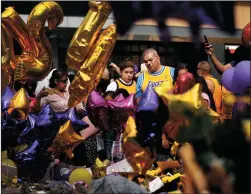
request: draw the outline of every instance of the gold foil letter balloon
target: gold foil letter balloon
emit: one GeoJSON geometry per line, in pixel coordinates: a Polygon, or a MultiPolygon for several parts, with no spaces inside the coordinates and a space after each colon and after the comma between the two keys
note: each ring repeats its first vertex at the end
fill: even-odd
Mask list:
{"type": "Polygon", "coordinates": [[[95,44],[92,48],[86,60],[75,77],[69,88],[70,96],[69,102],[68,103],[69,107],[72,107],[76,105],[80,102],[93,91],[99,82],[107,63],[110,58],[113,49],[116,41],[116,26],[117,25],[113,24],[109,26],[104,30],[95,44]],[[86,74],[89,78],[89,80],[86,79],[86,74]]]}
{"type": "Polygon", "coordinates": [[[18,14],[12,7],[8,7],[2,14],[2,21],[5,26],[9,29],[19,44],[22,50],[21,56],[16,56],[16,63],[15,80],[38,80],[44,78],[50,70],[52,66],[52,52],[50,44],[45,34],[44,29],[45,22],[48,21],[49,29],[53,29],[62,22],[63,18],[63,12],[61,7],[57,3],[53,2],[41,2],[36,6],[32,9],[30,16],[29,14],[27,25],[25,23],[18,14]],[[18,67],[20,65],[24,66],[22,68],[18,67]]]}
{"type": "Polygon", "coordinates": [[[10,75],[13,75],[13,71],[14,73],[16,63],[15,58],[13,43],[13,37],[11,33],[6,26],[2,23],[1,26],[1,59],[2,59],[1,63],[2,65],[1,69],[10,75]]]}
{"type": "Polygon", "coordinates": [[[89,52],[97,39],[99,33],[108,17],[111,12],[111,8],[109,3],[104,1],[90,1],[89,4],[90,9],[89,10],[86,16],[78,29],[74,35],[67,50],[66,63],[68,67],[73,69],[78,70],[84,62],[89,52]]]}
{"type": "Polygon", "coordinates": [[[11,47],[13,51],[12,37],[4,25],[2,23],[1,28],[2,26],[1,37],[1,92],[3,92],[7,86],[11,84],[11,82],[13,74],[13,70],[11,66],[11,47]]]}
{"type": "MultiPolygon", "coordinates": [[[[5,9],[5,10],[2,14],[2,23],[4,24],[2,29],[6,29],[11,36],[11,41],[10,45],[12,44],[13,38],[14,37],[15,39],[19,44],[22,50],[22,52],[20,56],[15,55],[14,50],[12,45],[11,49],[12,57],[11,61],[13,64],[15,70],[21,62],[23,58],[29,58],[25,60],[30,60],[35,57],[34,50],[34,46],[30,43],[30,39],[28,30],[27,26],[20,16],[19,15],[13,8],[14,7],[9,7],[5,9]]],[[[14,74],[16,74],[16,80],[20,80],[25,79],[26,75],[26,71],[21,73],[18,71],[14,74]]]]}
{"type": "Polygon", "coordinates": [[[35,57],[30,61],[23,61],[24,66],[26,69],[28,74],[27,79],[41,79],[48,74],[52,67],[52,51],[50,43],[45,33],[44,28],[45,23],[47,20],[49,31],[55,28],[62,23],[64,15],[61,6],[55,2],[42,2],[35,6],[28,17],[27,25],[29,32],[31,44],[34,45],[35,50],[35,57]]]}
{"type": "Polygon", "coordinates": [[[29,108],[29,101],[26,92],[24,88],[21,88],[13,97],[10,102],[8,109],[8,113],[13,116],[21,119],[24,120],[26,119],[28,114],[29,108]]]}

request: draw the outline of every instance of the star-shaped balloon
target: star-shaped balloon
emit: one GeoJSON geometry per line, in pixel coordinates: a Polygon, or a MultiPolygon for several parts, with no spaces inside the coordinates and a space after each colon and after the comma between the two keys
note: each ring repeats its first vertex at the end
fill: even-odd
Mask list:
{"type": "Polygon", "coordinates": [[[8,86],[7,86],[3,92],[2,94],[1,101],[2,112],[8,109],[9,105],[11,99],[13,98],[14,94],[8,86]]]}
{"type": "Polygon", "coordinates": [[[33,180],[42,179],[51,161],[51,160],[42,150],[38,141],[36,139],[28,148],[21,152],[16,154],[14,160],[17,164],[19,177],[24,178],[29,178],[33,180]]]}
{"type": "Polygon", "coordinates": [[[90,119],[95,126],[101,128],[99,129],[109,130],[110,120],[109,109],[107,104],[103,97],[98,93],[98,92],[94,91],[89,95],[87,102],[86,108],[88,112],[88,115],[90,119]]]}
{"type": "Polygon", "coordinates": [[[172,112],[176,111],[176,107],[173,106],[174,103],[179,104],[183,104],[195,110],[197,110],[202,107],[203,107],[203,99],[201,95],[202,88],[200,84],[196,84],[195,86],[188,91],[182,94],[177,94],[175,95],[167,93],[158,93],[160,91],[156,91],[160,97],[164,99],[163,100],[168,107],[171,113],[172,112]]]}
{"type": "Polygon", "coordinates": [[[156,111],[159,105],[159,101],[158,96],[155,91],[153,87],[149,84],[146,90],[143,94],[137,106],[137,110],[136,110],[137,112],[142,111],[156,111]]]}
{"type": "Polygon", "coordinates": [[[120,94],[113,100],[117,101],[121,101],[125,99],[123,95],[124,94],[120,94]]]}
{"type": "Polygon", "coordinates": [[[73,127],[74,128],[76,132],[78,132],[90,126],[82,120],[80,118],[78,115],[76,108],[77,107],[72,107],[65,111],[60,113],[55,113],[58,120],[60,124],[61,125],[65,124],[68,120],[71,120],[73,127]]]}
{"type": "Polygon", "coordinates": [[[38,114],[36,123],[36,127],[38,130],[37,140],[39,141],[40,147],[46,150],[52,143],[60,127],[60,125],[55,114],[51,108],[49,104],[48,104],[44,106],[39,114],[38,114]]]}
{"type": "Polygon", "coordinates": [[[72,123],[69,119],[65,124],[61,126],[59,131],[56,136],[54,141],[51,147],[49,147],[48,151],[51,152],[55,153],[56,155],[65,152],[66,154],[69,158],[73,158],[74,157],[73,150],[76,146],[83,142],[84,142],[85,139],[78,135],[73,128],[72,123]]]}
{"type": "Polygon", "coordinates": [[[7,110],[2,116],[1,119],[1,126],[2,144],[2,150],[5,150],[11,147],[17,146],[18,144],[17,139],[21,133],[25,128],[27,124],[27,121],[25,120],[20,120],[15,118],[8,114],[7,110]]]}
{"type": "Polygon", "coordinates": [[[196,115],[201,113],[199,112],[203,112],[206,114],[211,117],[210,118],[212,123],[217,123],[219,118],[219,115],[211,109],[206,107],[203,102],[203,99],[201,95],[201,86],[200,84],[196,84],[195,86],[186,92],[182,94],[175,94],[175,95],[167,93],[159,93],[169,110],[169,118],[167,122],[164,127],[164,129],[167,134],[170,138],[175,140],[177,136],[179,136],[180,131],[183,131],[185,127],[189,126],[190,124],[190,120],[186,115],[189,111],[190,113],[196,115]]]}
{"type": "Polygon", "coordinates": [[[168,107],[168,108],[171,113],[174,112],[182,112],[183,108],[185,107],[190,109],[194,111],[196,111],[200,109],[205,109],[212,118],[218,120],[219,115],[216,112],[209,108],[205,107],[204,102],[203,104],[203,99],[201,95],[202,92],[202,88],[200,84],[196,84],[195,86],[186,92],[182,94],[176,94],[176,95],[165,93],[159,93],[159,95],[163,100],[168,107]]]}
{"type": "Polygon", "coordinates": [[[31,143],[35,141],[37,137],[38,133],[38,132],[35,127],[36,126],[37,116],[33,114],[30,114],[28,115],[27,124],[25,128],[20,135],[19,139],[18,137],[18,142],[21,143],[31,143]]]}
{"type": "Polygon", "coordinates": [[[154,161],[155,161],[156,155],[155,151],[151,149],[148,147],[143,147],[138,141],[138,137],[137,139],[138,132],[136,126],[135,120],[130,116],[127,121],[125,130],[123,134],[122,140],[122,144],[123,152],[128,161],[136,173],[143,174],[145,174],[147,170],[151,167],[154,161]]]}
{"type": "Polygon", "coordinates": [[[128,117],[134,113],[136,106],[135,108],[136,103],[135,101],[134,94],[132,94],[129,96],[121,101],[111,100],[106,102],[111,110],[111,118],[110,128],[112,129],[116,129],[120,130],[122,126],[124,126],[126,123],[128,119],[128,117]]]}
{"type": "Polygon", "coordinates": [[[165,81],[163,82],[158,86],[154,88],[156,93],[160,96],[162,96],[171,92],[173,88],[173,84],[172,83],[168,81],[165,81]]]}
{"type": "Polygon", "coordinates": [[[14,95],[9,104],[8,111],[9,114],[15,116],[13,117],[19,118],[25,120],[27,117],[29,109],[29,102],[27,94],[25,89],[23,88],[22,88],[14,95]]]}

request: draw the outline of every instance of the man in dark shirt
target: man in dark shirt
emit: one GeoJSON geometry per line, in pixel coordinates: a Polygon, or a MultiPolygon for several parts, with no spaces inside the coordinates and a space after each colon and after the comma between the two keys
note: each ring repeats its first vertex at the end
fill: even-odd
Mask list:
{"type": "Polygon", "coordinates": [[[235,67],[240,61],[246,60],[250,60],[250,49],[242,45],[238,47],[235,51],[234,56],[234,60],[230,62],[225,65],[222,64],[217,58],[214,53],[213,46],[208,44],[209,43],[205,43],[204,46],[205,46],[205,50],[208,55],[210,58],[214,66],[220,74],[224,73],[227,69],[231,67],[235,67]]]}

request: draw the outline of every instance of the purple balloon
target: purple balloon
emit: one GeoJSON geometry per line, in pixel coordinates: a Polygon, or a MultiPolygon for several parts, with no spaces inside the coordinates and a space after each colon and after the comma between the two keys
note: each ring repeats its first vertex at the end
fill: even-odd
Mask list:
{"type": "Polygon", "coordinates": [[[246,88],[250,87],[250,61],[243,61],[239,62],[235,68],[234,73],[234,81],[236,82],[243,87],[246,88]]]}
{"type": "Polygon", "coordinates": [[[16,155],[16,159],[21,162],[29,161],[30,160],[34,160],[36,156],[36,152],[38,147],[39,147],[39,143],[36,139],[36,141],[34,141],[32,145],[27,149],[17,154],[16,155]]]}
{"type": "Polygon", "coordinates": [[[117,101],[121,101],[125,99],[123,95],[124,94],[120,94],[113,100],[117,101]]]}
{"type": "Polygon", "coordinates": [[[19,153],[17,153],[13,159],[17,164],[19,177],[25,179],[29,178],[31,180],[40,180],[43,178],[46,171],[51,161],[51,160],[43,151],[40,146],[40,145],[39,141],[35,140],[27,149],[19,153]]]}
{"type": "Polygon", "coordinates": [[[24,136],[30,132],[31,130],[35,128],[36,120],[37,120],[37,116],[35,115],[28,115],[28,122],[26,127],[20,135],[20,137],[24,136]]]}
{"type": "MultiPolygon", "coordinates": [[[[77,112],[76,107],[73,107],[71,108],[66,111],[58,113],[55,113],[56,116],[60,124],[61,125],[65,124],[68,120],[71,120],[72,124],[73,127],[76,132],[80,131],[90,126],[82,120],[80,118],[77,112]]],[[[84,114],[83,112],[82,116],[84,114]]]]}
{"type": "Polygon", "coordinates": [[[94,91],[89,95],[87,102],[86,108],[90,119],[95,126],[100,128],[101,129],[108,130],[109,128],[109,123],[110,119],[109,114],[109,109],[107,104],[103,97],[98,93],[99,92],[94,91]]]}
{"type": "Polygon", "coordinates": [[[140,99],[140,100],[137,107],[137,112],[142,111],[156,111],[159,105],[159,101],[158,96],[155,91],[153,87],[149,84],[147,87],[146,91],[145,91],[140,99]]]}
{"type": "Polygon", "coordinates": [[[133,112],[134,114],[136,102],[135,101],[134,94],[132,94],[129,96],[122,101],[110,100],[112,101],[107,101],[107,103],[111,110],[111,121],[110,128],[113,130],[122,130],[128,119],[129,115],[131,115],[133,112]]]}
{"type": "Polygon", "coordinates": [[[51,145],[60,127],[60,123],[59,123],[55,114],[51,108],[49,104],[46,104],[42,109],[42,110],[38,115],[36,124],[36,128],[38,129],[37,139],[39,143],[41,148],[46,149],[51,145]]]}
{"type": "Polygon", "coordinates": [[[108,106],[113,110],[117,110],[130,111],[134,111],[135,109],[135,101],[134,94],[131,94],[131,95],[124,99],[125,100],[120,101],[120,99],[118,99],[107,101],[108,106]]]}
{"type": "Polygon", "coordinates": [[[1,127],[2,143],[1,141],[2,149],[5,150],[18,145],[17,139],[27,125],[27,120],[20,120],[16,119],[7,113],[7,111],[4,111],[1,118],[1,127]]]}
{"type": "Polygon", "coordinates": [[[233,67],[228,69],[223,73],[222,78],[222,83],[225,88],[230,91],[234,93],[236,93],[243,92],[244,88],[236,82],[238,81],[236,80],[234,80],[234,76],[235,68],[233,67]]]}
{"type": "Polygon", "coordinates": [[[10,102],[14,95],[14,94],[8,86],[7,86],[2,94],[1,102],[2,110],[3,111],[7,110],[10,102]]]}
{"type": "Polygon", "coordinates": [[[38,115],[37,120],[37,127],[44,127],[46,128],[50,126],[55,123],[55,120],[57,120],[55,115],[50,105],[48,104],[44,106],[43,107],[41,111],[38,115]]]}

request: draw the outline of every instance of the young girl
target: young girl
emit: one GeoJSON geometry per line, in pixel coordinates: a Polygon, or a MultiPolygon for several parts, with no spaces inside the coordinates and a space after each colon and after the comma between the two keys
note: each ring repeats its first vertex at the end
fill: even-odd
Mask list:
{"type": "Polygon", "coordinates": [[[115,91],[120,88],[127,90],[127,91],[129,94],[133,94],[136,93],[136,82],[134,81],[133,80],[135,72],[134,66],[133,62],[127,59],[127,60],[122,61],[119,66],[120,66],[121,78],[118,79],[110,83],[107,88],[106,91],[115,91]]]}

